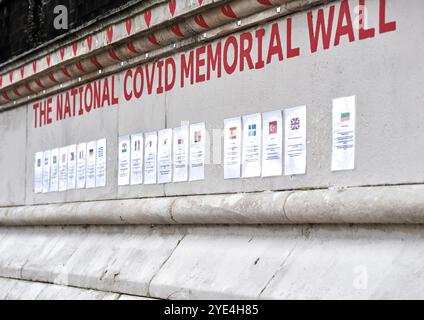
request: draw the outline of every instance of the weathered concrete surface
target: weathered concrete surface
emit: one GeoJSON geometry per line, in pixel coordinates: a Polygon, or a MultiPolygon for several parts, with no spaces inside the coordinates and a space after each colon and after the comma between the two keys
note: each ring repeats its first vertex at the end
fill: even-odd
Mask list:
{"type": "Polygon", "coordinates": [[[7,226],[72,225],[123,225],[178,224],[299,224],[344,224],[348,223],[363,224],[424,224],[424,185],[405,185],[399,186],[346,188],[299,191],[253,193],[180,197],[168,197],[82,202],[42,205],[10,207],[0,207],[0,225],[7,226]]]}
{"type": "Polygon", "coordinates": [[[151,199],[115,200],[105,201],[82,202],[31,206],[9,207],[0,208],[0,225],[48,225],[103,224],[170,224],[174,223],[171,216],[171,208],[175,198],[153,198],[151,199]]]}
{"type": "Polygon", "coordinates": [[[0,206],[16,205],[20,205],[24,204],[25,198],[25,192],[26,170],[25,166],[26,158],[26,116],[26,108],[19,108],[6,112],[0,113],[0,135],[1,139],[0,148],[0,206]]]}
{"type": "MultiPolygon", "coordinates": [[[[424,279],[424,228],[420,226],[384,226],[310,225],[312,226],[248,227],[225,226],[197,227],[86,227],[18,227],[0,228],[0,276],[35,282],[39,282],[146,297],[175,299],[226,298],[257,299],[306,298],[367,299],[424,298],[422,283],[424,279]]],[[[35,297],[43,289],[43,285],[36,285],[28,293],[20,285],[8,284],[0,281],[0,294],[7,294],[11,297],[35,297]]]]}
{"type": "Polygon", "coordinates": [[[205,196],[177,197],[172,206],[172,216],[174,221],[184,224],[214,224],[218,223],[227,224],[276,224],[289,222],[284,213],[284,204],[290,192],[266,192],[264,193],[239,194],[219,195],[205,196]]]}
{"type": "Polygon", "coordinates": [[[166,229],[162,230],[152,229],[146,227],[136,230],[130,227],[124,229],[120,228],[98,228],[92,230],[81,228],[68,229],[64,228],[31,228],[3,229],[0,247],[0,277],[22,278],[30,280],[75,286],[106,291],[112,291],[145,296],[148,294],[149,282],[169,256],[183,236],[178,232],[166,229]]]}
{"type": "Polygon", "coordinates": [[[123,295],[116,293],[77,288],[51,284],[6,278],[0,278],[0,299],[3,300],[152,300],[147,298],[127,295],[123,295]]]}
{"type": "Polygon", "coordinates": [[[424,185],[406,185],[404,186],[372,187],[352,188],[334,188],[329,190],[297,191],[290,194],[284,207],[285,213],[290,221],[297,223],[399,223],[405,224],[414,223],[424,223],[424,199],[422,196],[424,189],[424,185]]]}

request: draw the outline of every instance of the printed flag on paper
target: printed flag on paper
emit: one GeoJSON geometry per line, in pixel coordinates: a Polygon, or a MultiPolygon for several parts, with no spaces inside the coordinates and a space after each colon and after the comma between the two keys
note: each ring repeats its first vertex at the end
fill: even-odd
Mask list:
{"type": "Polygon", "coordinates": [[[230,130],[230,137],[231,141],[233,139],[237,139],[237,127],[231,127],[230,130]]]}
{"type": "Polygon", "coordinates": [[[134,151],[140,151],[140,145],[141,147],[140,140],[136,140],[134,146],[134,151]]]}
{"type": "Polygon", "coordinates": [[[201,136],[201,131],[195,131],[194,134],[194,142],[196,143],[201,142],[202,134],[201,136]]]}
{"type": "Polygon", "coordinates": [[[350,119],[350,112],[345,112],[347,113],[341,113],[341,120],[342,122],[347,121],[351,120],[350,119]]]}
{"type": "Polygon", "coordinates": [[[291,121],[290,126],[292,131],[293,130],[299,130],[300,128],[300,118],[298,117],[294,118],[292,118],[291,121]]]}
{"type": "Polygon", "coordinates": [[[270,136],[272,134],[277,134],[278,129],[277,128],[277,121],[272,121],[270,122],[269,123],[269,132],[270,136]]]}
{"type": "Polygon", "coordinates": [[[251,124],[249,125],[248,126],[248,135],[249,137],[254,136],[256,136],[256,124],[251,124]]]}

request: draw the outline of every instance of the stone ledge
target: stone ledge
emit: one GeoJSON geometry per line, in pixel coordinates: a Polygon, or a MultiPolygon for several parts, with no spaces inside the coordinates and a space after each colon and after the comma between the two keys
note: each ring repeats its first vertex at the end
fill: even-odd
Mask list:
{"type": "Polygon", "coordinates": [[[395,186],[357,187],[338,189],[332,189],[234,194],[169,197],[98,201],[11,207],[0,208],[0,225],[7,226],[62,225],[101,225],[208,224],[335,224],[424,224],[424,185],[402,185],[395,186]]]}

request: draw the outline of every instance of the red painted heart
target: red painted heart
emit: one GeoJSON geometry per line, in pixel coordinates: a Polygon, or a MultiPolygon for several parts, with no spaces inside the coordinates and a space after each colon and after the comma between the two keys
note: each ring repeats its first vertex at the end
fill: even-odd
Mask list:
{"type": "Polygon", "coordinates": [[[51,61],[51,57],[49,54],[47,57],[46,55],[46,60],[48,67],[50,67],[51,61]]]}
{"type": "Polygon", "coordinates": [[[130,19],[128,20],[127,20],[125,24],[127,33],[129,35],[131,34],[132,26],[132,20],[130,19]]]}
{"type": "Polygon", "coordinates": [[[201,27],[206,28],[204,29],[209,29],[209,27],[204,19],[202,15],[199,15],[194,18],[195,23],[201,27]]]}
{"type": "Polygon", "coordinates": [[[228,4],[221,7],[221,9],[222,13],[226,16],[230,18],[236,19],[237,17],[232,8],[231,5],[228,4]]]}
{"type": "Polygon", "coordinates": [[[92,35],[89,35],[87,38],[87,44],[90,51],[92,47],[92,39],[93,41],[92,35]]]}
{"type": "Polygon", "coordinates": [[[74,42],[76,43],[73,43],[72,47],[73,49],[73,53],[75,57],[77,55],[78,47],[78,42],[74,42]]]}
{"type": "Polygon", "coordinates": [[[110,43],[111,43],[113,38],[113,26],[110,26],[107,30],[107,38],[109,42],[110,43]]]}
{"type": "Polygon", "coordinates": [[[64,75],[68,77],[68,78],[72,78],[72,77],[69,72],[67,68],[68,67],[64,67],[62,71],[63,71],[64,75]]]}
{"type": "Polygon", "coordinates": [[[169,8],[171,15],[171,16],[175,16],[174,15],[176,7],[176,0],[169,0],[168,3],[169,8]]]}
{"type": "Polygon", "coordinates": [[[133,53],[137,54],[138,53],[135,47],[133,42],[129,42],[127,46],[129,50],[133,53]]]}
{"type": "Polygon", "coordinates": [[[61,60],[65,59],[64,58],[65,52],[65,48],[61,48],[60,51],[61,60]]]}
{"type": "Polygon", "coordinates": [[[260,4],[270,6],[273,4],[269,1],[271,0],[257,0],[260,4]]]}
{"type": "Polygon", "coordinates": [[[184,36],[178,24],[176,24],[172,26],[171,29],[172,32],[179,37],[184,37],[184,36]]]}
{"type": "Polygon", "coordinates": [[[86,71],[83,66],[81,62],[78,62],[76,65],[77,69],[83,73],[87,72],[86,71]]]}
{"type": "Polygon", "coordinates": [[[147,37],[150,42],[155,45],[159,45],[159,43],[156,38],[154,34],[150,34],[152,35],[148,35],[147,37]]]}
{"type": "Polygon", "coordinates": [[[203,0],[198,0],[199,7],[200,6],[201,6],[203,2],[203,0]]]}
{"type": "Polygon", "coordinates": [[[150,27],[150,24],[152,15],[150,10],[146,11],[144,13],[144,19],[147,26],[148,27],[150,27]]]}

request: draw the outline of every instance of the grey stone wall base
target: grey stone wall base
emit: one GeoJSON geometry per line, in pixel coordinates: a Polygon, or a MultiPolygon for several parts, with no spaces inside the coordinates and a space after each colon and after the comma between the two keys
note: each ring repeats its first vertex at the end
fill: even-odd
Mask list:
{"type": "Polygon", "coordinates": [[[375,226],[314,225],[310,226],[217,226],[202,227],[172,226],[47,227],[0,227],[0,298],[50,298],[54,291],[59,298],[74,298],[73,288],[68,294],[68,287],[84,288],[94,290],[94,295],[81,293],[81,298],[117,298],[117,294],[166,299],[309,299],[315,298],[342,299],[424,299],[424,291],[421,280],[424,274],[423,250],[424,246],[424,230],[422,226],[414,225],[375,226]],[[1,277],[44,283],[27,287],[25,283],[1,281],[1,277]]]}
{"type": "Polygon", "coordinates": [[[341,224],[349,223],[362,224],[424,224],[424,185],[402,185],[396,186],[360,187],[337,189],[339,188],[316,190],[233,194],[152,198],[82,202],[0,208],[0,225],[7,226],[62,225],[85,225],[194,224],[341,224]]]}
{"type": "Polygon", "coordinates": [[[0,278],[0,299],[3,300],[150,300],[152,299],[109,292],[105,292],[94,290],[58,285],[47,283],[29,281],[18,279],[4,278],[0,278]]]}

